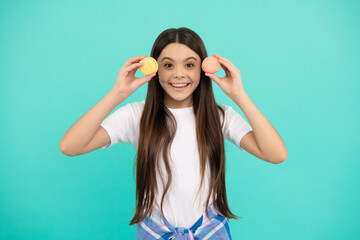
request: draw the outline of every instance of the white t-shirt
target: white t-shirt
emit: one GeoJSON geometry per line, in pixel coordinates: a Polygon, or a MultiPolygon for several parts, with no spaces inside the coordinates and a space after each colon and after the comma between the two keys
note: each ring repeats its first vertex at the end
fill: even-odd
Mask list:
{"type": "MultiPolygon", "coordinates": [[[[206,199],[209,192],[209,180],[210,172],[208,166],[205,173],[204,184],[199,194],[197,195],[201,179],[199,154],[197,148],[195,116],[193,112],[193,106],[186,108],[174,109],[168,108],[174,116],[177,123],[177,130],[172,144],[170,147],[170,156],[169,161],[173,178],[170,186],[164,198],[163,209],[164,216],[174,227],[191,227],[206,210],[206,199]]],[[[145,102],[146,101],[127,103],[125,106],[121,107],[105,118],[101,125],[108,133],[112,142],[102,148],[106,149],[117,143],[126,142],[132,144],[137,151],[140,126],[140,120],[145,102]]],[[[251,126],[230,106],[220,105],[225,111],[225,122],[222,130],[224,138],[228,140],[244,151],[240,146],[240,141],[242,137],[252,130],[251,126]]],[[[157,174],[158,193],[155,199],[155,207],[160,210],[161,199],[166,183],[167,176],[166,169],[164,164],[160,164],[160,169],[162,178],[157,174]]],[[[209,204],[213,203],[211,197],[209,201],[209,204]]],[[[221,122],[223,116],[220,114],[221,122]]]]}

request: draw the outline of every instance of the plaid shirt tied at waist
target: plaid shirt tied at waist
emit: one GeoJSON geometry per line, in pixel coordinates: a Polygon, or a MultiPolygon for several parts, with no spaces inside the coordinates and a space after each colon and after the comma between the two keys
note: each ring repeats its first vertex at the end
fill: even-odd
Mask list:
{"type": "Polygon", "coordinates": [[[207,211],[209,218],[207,218],[205,212],[190,228],[180,227],[175,227],[166,220],[161,214],[158,210],[154,209],[150,217],[148,216],[141,222],[136,224],[136,240],[152,240],[156,239],[165,240],[232,240],[228,219],[222,216],[219,212],[217,206],[213,203],[208,207],[207,211]]]}

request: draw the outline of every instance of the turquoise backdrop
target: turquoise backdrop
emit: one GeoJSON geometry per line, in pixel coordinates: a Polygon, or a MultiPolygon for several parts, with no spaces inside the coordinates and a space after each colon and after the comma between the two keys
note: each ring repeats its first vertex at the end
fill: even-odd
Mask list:
{"type": "MultiPolygon", "coordinates": [[[[359,91],[360,67],[360,1],[315,0],[293,1],[266,0],[240,1],[119,1],[67,0],[19,1],[1,0],[0,4],[1,118],[0,183],[0,239],[13,240],[135,239],[135,226],[128,226],[135,208],[135,184],[133,172],[135,153],[133,146],[127,143],[118,144],[106,150],[101,149],[75,157],[67,157],[59,150],[59,142],[67,130],[84,114],[104,97],[114,85],[119,70],[128,58],[145,54],[149,55],[156,37],[167,28],[187,27],[198,33],[205,43],[209,55],[216,53],[230,60],[241,71],[244,88],[250,98],[281,136],[288,150],[288,159],[280,164],[271,164],[237,148],[234,144],[226,141],[227,166],[226,179],[228,199],[231,210],[243,219],[229,221],[233,239],[251,240],[360,239],[360,150],[359,132],[360,102],[359,91]]],[[[229,105],[245,117],[238,106],[213,82],[216,102],[229,105]]],[[[146,83],[115,109],[130,102],[145,100],[147,87],[146,83]]],[[[222,77],[226,73],[221,69],[216,75],[222,77]]],[[[143,77],[142,72],[136,71],[136,77],[143,77]]]]}

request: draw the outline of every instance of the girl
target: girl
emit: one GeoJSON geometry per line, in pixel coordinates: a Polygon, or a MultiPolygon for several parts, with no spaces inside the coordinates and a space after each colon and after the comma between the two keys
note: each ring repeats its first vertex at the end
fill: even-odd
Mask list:
{"type": "Polygon", "coordinates": [[[259,158],[272,163],[280,163],[286,159],[287,153],[285,146],[277,132],[250,100],[243,89],[240,73],[230,61],[219,55],[215,54],[226,74],[223,78],[202,71],[201,63],[208,55],[202,39],[193,31],[184,27],[176,29],[172,28],[164,31],[157,37],[151,51],[151,56],[158,61],[158,73],[136,79],[135,73],[142,64],[138,62],[147,55],[129,58],[120,70],[113,89],[98,103],[76,122],[67,132],[60,143],[60,149],[65,155],[74,156],[86,153],[101,147],[106,149],[117,143],[124,142],[131,143],[137,151],[136,162],[136,205],[135,214],[129,225],[136,224],[136,239],[231,239],[228,218],[239,218],[231,212],[228,205],[225,184],[225,162],[224,137],[240,148],[259,158]],[[229,106],[217,104],[214,97],[211,79],[215,81],[220,87],[243,111],[250,122],[251,126],[235,111],[229,106]],[[129,103],[108,116],[112,110],[146,82],[149,84],[145,101],[129,103]]]}

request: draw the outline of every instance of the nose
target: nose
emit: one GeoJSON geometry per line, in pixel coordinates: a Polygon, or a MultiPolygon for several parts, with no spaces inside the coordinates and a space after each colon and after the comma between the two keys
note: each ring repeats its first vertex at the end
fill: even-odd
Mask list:
{"type": "Polygon", "coordinates": [[[175,70],[174,74],[174,78],[183,78],[185,76],[182,68],[180,67],[176,67],[175,70]]]}

